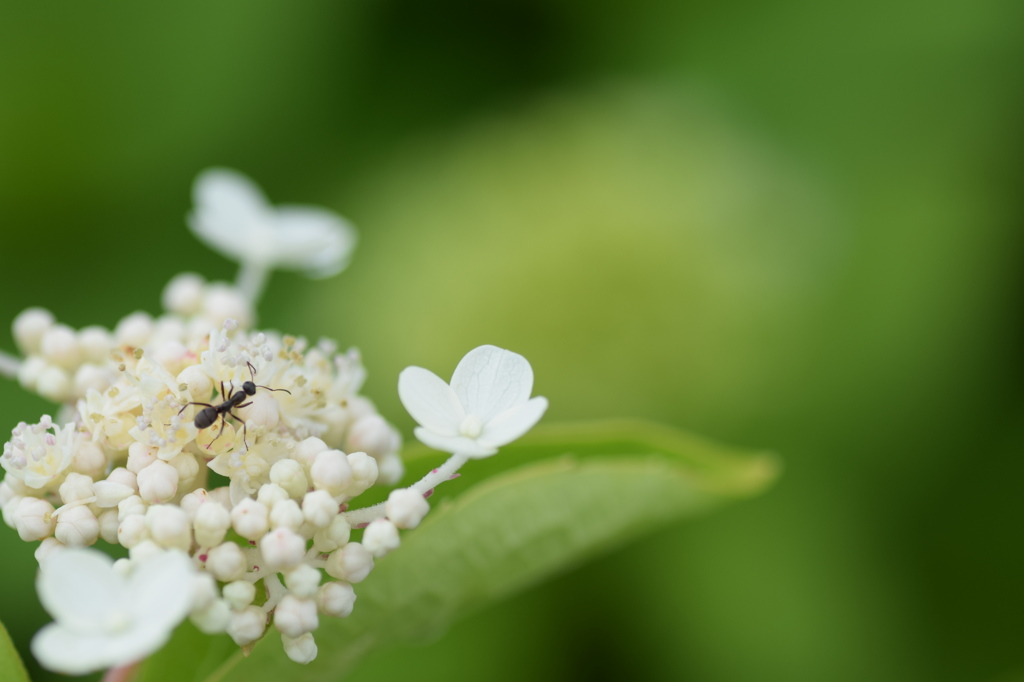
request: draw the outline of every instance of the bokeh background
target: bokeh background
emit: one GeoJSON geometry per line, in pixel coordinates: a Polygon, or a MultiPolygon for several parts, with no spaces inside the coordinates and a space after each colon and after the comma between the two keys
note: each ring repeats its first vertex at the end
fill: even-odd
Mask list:
{"type": "MultiPolygon", "coordinates": [[[[776,449],[787,462],[783,480],[763,498],[641,539],[621,551],[465,621],[437,642],[374,655],[353,679],[486,680],[902,681],[1007,680],[1024,670],[1024,551],[1021,546],[1024,426],[1021,350],[1023,5],[1013,0],[751,1],[458,0],[301,2],[7,3],[0,7],[0,321],[31,305],[47,306],[69,325],[112,324],[132,310],[157,312],[162,285],[180,270],[231,280],[235,267],[201,246],[185,228],[192,178],[211,164],[236,167],[258,179],[273,200],[328,205],[357,223],[362,239],[350,270],[323,283],[277,273],[260,310],[263,325],[361,347],[370,373],[367,392],[408,435],[412,429],[394,391],[399,369],[414,363],[447,374],[466,350],[485,342],[515,349],[531,359],[552,421],[624,415],[653,418],[734,444],[776,449]]],[[[0,615],[21,647],[46,619],[34,597],[32,548],[0,527],[0,615]]],[[[0,384],[0,413],[11,427],[52,408],[9,382],[0,384]]]]}

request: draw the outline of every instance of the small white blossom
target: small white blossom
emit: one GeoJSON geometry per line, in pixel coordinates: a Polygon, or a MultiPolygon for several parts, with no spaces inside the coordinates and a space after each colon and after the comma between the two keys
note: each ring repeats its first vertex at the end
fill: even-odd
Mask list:
{"type": "Polygon", "coordinates": [[[300,270],[313,277],[327,277],[341,271],[347,264],[356,241],[356,231],[338,215],[320,208],[301,206],[270,206],[257,186],[240,173],[225,169],[210,169],[200,175],[194,186],[195,209],[190,218],[190,226],[198,238],[224,255],[244,264],[250,263],[266,269],[278,268],[300,270]]]}
{"type": "Polygon", "coordinates": [[[73,423],[67,424],[62,428],[54,424],[49,416],[45,415],[38,424],[31,425],[19,424],[12,432],[12,439],[4,445],[3,454],[0,458],[0,464],[8,475],[21,481],[30,488],[41,490],[50,489],[60,482],[62,476],[71,465],[79,438],[73,423]]]}
{"type": "Polygon", "coordinates": [[[269,527],[268,511],[266,506],[252,499],[245,499],[236,505],[231,512],[232,525],[237,533],[248,540],[257,540],[266,533],[269,527]]]}
{"type": "Polygon", "coordinates": [[[277,502],[271,510],[269,518],[271,528],[287,528],[294,531],[298,531],[305,521],[304,515],[296,500],[289,499],[277,502]]]}
{"type": "Polygon", "coordinates": [[[495,454],[500,447],[520,437],[537,423],[547,408],[547,400],[542,397],[530,398],[533,382],[532,368],[525,358],[513,352],[485,344],[471,351],[456,366],[450,386],[430,371],[417,367],[410,367],[402,371],[399,380],[399,394],[404,406],[420,425],[415,431],[416,437],[430,447],[472,458],[481,458],[495,454]]]}
{"type": "Polygon", "coordinates": [[[156,542],[164,547],[188,551],[191,544],[191,529],[185,512],[175,505],[153,505],[147,511],[145,519],[149,536],[156,542]]]}
{"type": "Polygon", "coordinates": [[[315,532],[313,538],[314,547],[321,552],[331,552],[344,545],[348,542],[351,531],[350,525],[346,519],[342,516],[338,515],[332,520],[328,526],[315,532]]]}
{"type": "Polygon", "coordinates": [[[94,544],[99,536],[99,523],[97,518],[88,507],[81,506],[66,506],[55,512],[57,522],[54,532],[55,537],[64,544],[73,547],[84,547],[94,544]]]}
{"type": "Polygon", "coordinates": [[[161,460],[157,460],[138,472],[137,478],[139,493],[143,500],[152,504],[158,504],[172,500],[176,495],[179,479],[178,471],[171,465],[161,460]]]}
{"type": "Polygon", "coordinates": [[[128,578],[115,573],[111,559],[97,551],[69,549],[55,553],[45,562],[38,581],[40,600],[56,621],[41,630],[32,641],[32,653],[48,668],[62,673],[78,675],[135,662],[154,652],[166,642],[174,628],[184,619],[192,603],[193,568],[187,556],[178,552],[165,552],[147,561],[134,564],[128,578]]]}
{"type": "Polygon", "coordinates": [[[274,464],[270,470],[270,480],[285,489],[292,498],[300,498],[307,492],[309,485],[302,464],[292,459],[282,459],[274,464]]]}
{"type": "Polygon", "coordinates": [[[290,592],[298,597],[305,598],[313,598],[317,593],[321,579],[321,575],[319,571],[308,564],[301,564],[286,574],[285,579],[286,586],[290,592]]]}
{"type": "Polygon", "coordinates": [[[338,450],[327,450],[317,454],[310,468],[311,479],[315,488],[325,490],[332,494],[340,494],[352,482],[352,471],[347,458],[345,454],[338,450]]]}
{"type": "Polygon", "coordinates": [[[211,547],[221,544],[231,524],[230,512],[221,505],[214,502],[205,502],[197,508],[193,522],[196,542],[202,547],[211,547]]]}
{"type": "Polygon", "coordinates": [[[191,620],[201,632],[212,635],[223,633],[228,627],[232,617],[232,610],[229,604],[223,599],[217,599],[205,608],[191,613],[191,620]]]}
{"type": "Polygon", "coordinates": [[[317,528],[323,528],[329,525],[338,513],[338,504],[328,492],[323,490],[318,490],[307,493],[304,497],[302,503],[302,510],[305,520],[317,528]]]}
{"type": "Polygon", "coordinates": [[[55,318],[51,312],[42,308],[28,308],[20,313],[15,319],[12,326],[14,339],[20,351],[26,355],[32,355],[38,352],[40,347],[43,336],[55,323],[55,318]]]}
{"type": "Polygon", "coordinates": [[[25,497],[16,502],[14,516],[15,526],[22,540],[29,541],[43,540],[53,533],[56,522],[53,505],[42,499],[31,497],[25,497]]]}

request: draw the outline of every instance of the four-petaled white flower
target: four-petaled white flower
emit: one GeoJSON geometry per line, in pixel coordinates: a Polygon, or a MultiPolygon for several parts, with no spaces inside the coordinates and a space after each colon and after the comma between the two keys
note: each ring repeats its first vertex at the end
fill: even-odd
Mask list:
{"type": "Polygon", "coordinates": [[[233,170],[213,168],[201,173],[194,186],[195,209],[190,216],[190,227],[199,239],[212,248],[242,264],[244,274],[247,268],[259,272],[255,288],[250,294],[258,292],[267,271],[274,268],[300,270],[312,277],[326,277],[336,274],[346,267],[357,239],[355,229],[345,220],[331,211],[317,207],[293,205],[270,206],[257,185],[243,175],[233,170]]]}
{"type": "Polygon", "coordinates": [[[56,619],[37,633],[32,642],[32,652],[43,665],[52,670],[69,674],[83,674],[111,667],[134,663],[159,649],[169,638],[173,630],[187,615],[192,605],[195,573],[190,559],[183,552],[167,551],[134,563],[129,575],[124,577],[114,569],[112,559],[97,550],[85,549],[62,549],[47,558],[42,565],[37,587],[43,606],[56,619]]]}
{"type": "Polygon", "coordinates": [[[486,344],[471,351],[456,366],[450,386],[432,372],[419,367],[409,367],[400,374],[398,388],[401,401],[409,413],[421,425],[415,429],[415,436],[426,445],[440,450],[473,458],[481,458],[495,454],[498,448],[520,437],[537,423],[549,404],[544,397],[530,398],[533,381],[532,367],[522,355],[486,344]]]}

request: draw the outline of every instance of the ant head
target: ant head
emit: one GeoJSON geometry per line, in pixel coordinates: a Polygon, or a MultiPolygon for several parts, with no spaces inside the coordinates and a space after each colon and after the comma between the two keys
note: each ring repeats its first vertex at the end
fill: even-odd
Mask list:
{"type": "Polygon", "coordinates": [[[245,381],[242,385],[242,389],[247,395],[251,396],[256,393],[256,386],[253,381],[245,381]]]}

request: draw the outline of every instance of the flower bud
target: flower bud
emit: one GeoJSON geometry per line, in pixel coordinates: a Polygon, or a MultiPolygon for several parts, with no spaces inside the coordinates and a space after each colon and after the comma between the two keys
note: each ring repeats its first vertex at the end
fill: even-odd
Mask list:
{"type": "Polygon", "coordinates": [[[183,452],[175,456],[168,462],[177,472],[180,485],[186,486],[194,481],[200,470],[199,464],[195,456],[189,453],[183,452]]]}
{"type": "Polygon", "coordinates": [[[308,489],[309,485],[302,464],[293,459],[284,459],[275,463],[270,470],[270,480],[287,491],[290,497],[297,499],[302,497],[308,489]]]}
{"type": "Polygon", "coordinates": [[[318,650],[312,633],[306,633],[296,638],[292,638],[282,634],[282,642],[287,656],[293,661],[300,664],[307,664],[313,661],[317,656],[318,650]]]}
{"type": "MultiPolygon", "coordinates": [[[[15,497],[19,495],[9,483],[7,479],[0,480],[0,506],[5,505],[15,497]]],[[[17,480],[12,476],[9,480],[17,480]]]]}
{"type": "Polygon", "coordinates": [[[119,521],[124,521],[126,517],[137,515],[144,515],[146,511],[147,506],[138,495],[133,495],[121,500],[118,504],[118,517],[119,521]]]}
{"type": "Polygon", "coordinates": [[[209,500],[209,494],[205,489],[199,488],[183,496],[179,503],[179,505],[186,514],[190,522],[194,521],[197,510],[201,505],[209,500]]]}
{"type": "Polygon", "coordinates": [[[259,547],[268,568],[273,571],[287,570],[296,566],[303,561],[306,550],[306,540],[288,528],[279,528],[266,534],[259,542],[259,547]]]}
{"type": "Polygon", "coordinates": [[[213,381],[203,369],[201,365],[191,365],[180,372],[176,378],[177,385],[186,385],[189,393],[194,400],[207,401],[212,393],[213,385],[213,381]]]}
{"type": "Polygon", "coordinates": [[[69,473],[58,489],[61,498],[65,504],[82,501],[94,496],[92,487],[93,481],[90,477],[76,473],[69,473]]]}
{"type": "Polygon", "coordinates": [[[416,528],[430,509],[422,494],[411,488],[396,489],[391,492],[385,505],[385,512],[387,516],[397,527],[409,529],[416,528]]]}
{"type": "Polygon", "coordinates": [[[73,397],[73,385],[70,377],[67,372],[55,365],[47,365],[39,374],[34,386],[34,390],[43,397],[53,402],[61,403],[67,401],[73,397]]]}
{"type": "Polygon", "coordinates": [[[14,339],[20,351],[25,355],[34,355],[39,352],[42,339],[44,335],[55,323],[55,318],[51,312],[43,308],[33,307],[23,311],[15,317],[12,330],[14,339]]]}
{"type": "Polygon", "coordinates": [[[349,541],[351,529],[347,520],[342,515],[337,515],[332,520],[328,527],[316,531],[313,537],[314,547],[321,552],[331,552],[344,545],[349,541]]]}
{"type": "Polygon", "coordinates": [[[48,364],[41,356],[29,356],[23,361],[18,369],[17,378],[20,386],[24,389],[29,391],[36,392],[40,376],[48,368],[48,364]]]}
{"type": "Polygon", "coordinates": [[[335,582],[329,582],[320,587],[317,593],[316,600],[319,610],[326,615],[337,617],[346,617],[352,613],[356,597],[355,593],[351,585],[345,582],[339,581],[335,582]]]}
{"type": "Polygon", "coordinates": [[[123,578],[127,578],[131,573],[133,566],[132,560],[128,558],[120,558],[115,560],[112,568],[116,574],[123,578]]]}
{"type": "Polygon", "coordinates": [[[388,454],[396,452],[401,446],[401,438],[397,431],[378,414],[368,414],[356,420],[352,425],[346,438],[346,450],[351,451],[362,451],[374,457],[382,457],[388,454]]]}
{"type": "Polygon", "coordinates": [[[280,420],[280,405],[271,392],[261,391],[249,398],[250,405],[237,410],[238,414],[250,429],[261,427],[267,431],[271,431],[276,428],[280,420]]]}
{"type": "Polygon", "coordinates": [[[211,635],[219,634],[225,632],[231,620],[233,614],[229,605],[222,599],[217,599],[204,609],[193,613],[191,616],[191,620],[200,631],[206,634],[211,635]]]}
{"type": "Polygon", "coordinates": [[[365,452],[356,452],[348,454],[347,458],[353,473],[352,481],[345,493],[350,497],[358,496],[374,485],[378,477],[378,464],[376,460],[365,452]]]}
{"type": "Polygon", "coordinates": [[[43,499],[32,497],[23,497],[16,505],[13,516],[18,533],[22,540],[27,541],[43,540],[53,533],[56,522],[53,505],[43,499]]]}
{"type": "Polygon", "coordinates": [[[85,505],[70,507],[63,507],[57,518],[57,523],[54,532],[55,537],[64,544],[73,547],[82,547],[94,544],[99,536],[99,525],[98,520],[91,510],[85,505]]]}
{"type": "Polygon", "coordinates": [[[318,570],[307,564],[304,563],[299,565],[285,575],[285,584],[289,591],[296,596],[302,598],[313,598],[317,593],[321,578],[321,574],[318,570]]]}
{"type": "Polygon", "coordinates": [[[196,572],[193,581],[193,594],[192,611],[201,611],[210,607],[214,602],[218,600],[219,594],[216,582],[212,575],[206,572],[196,572]]]}
{"type": "Polygon", "coordinates": [[[118,544],[118,534],[119,528],[118,513],[116,509],[107,509],[98,516],[99,530],[100,537],[106,542],[113,544],[118,544]]]}
{"type": "Polygon", "coordinates": [[[267,507],[250,498],[245,498],[231,510],[232,525],[237,533],[248,540],[255,540],[263,536],[269,528],[267,507]]]}
{"type": "Polygon", "coordinates": [[[331,554],[327,560],[325,568],[328,574],[333,577],[353,583],[361,582],[368,576],[374,565],[373,557],[361,543],[348,543],[331,554]]]}
{"type": "Polygon", "coordinates": [[[145,346],[152,334],[154,325],[152,318],[149,314],[139,311],[122,318],[115,327],[114,336],[118,346],[127,346],[133,348],[139,348],[145,346]]]}
{"type": "Polygon", "coordinates": [[[290,499],[277,502],[273,507],[269,516],[271,528],[286,528],[298,532],[304,522],[304,516],[298,504],[295,500],[290,499]]]}
{"type": "Polygon", "coordinates": [[[326,450],[316,455],[310,470],[312,481],[315,488],[326,490],[333,495],[341,494],[352,481],[352,471],[345,454],[338,450],[326,450]]]}
{"type": "Polygon", "coordinates": [[[180,273],[171,279],[164,289],[161,296],[162,304],[165,310],[187,317],[193,315],[198,312],[202,304],[204,286],[205,282],[202,277],[194,273],[180,273]]]}
{"type": "Polygon", "coordinates": [[[224,507],[217,503],[209,501],[200,505],[196,511],[193,523],[196,541],[201,547],[212,547],[222,543],[227,532],[231,525],[231,515],[224,507]]]}
{"type": "Polygon", "coordinates": [[[43,540],[34,552],[34,556],[38,564],[42,567],[45,561],[55,553],[65,548],[64,545],[54,538],[50,537],[43,540]]]}
{"type": "Polygon", "coordinates": [[[164,547],[181,550],[187,552],[191,545],[191,538],[190,527],[185,512],[175,505],[153,505],[148,509],[145,517],[147,529],[151,538],[156,542],[164,547]]]}
{"type": "Polygon", "coordinates": [[[274,612],[274,625],[281,633],[294,638],[317,629],[318,625],[317,607],[315,601],[308,599],[302,599],[290,594],[282,598],[274,612]]]}
{"type": "MultiPolygon", "coordinates": [[[[134,490],[126,485],[103,480],[91,485],[96,498],[95,502],[96,506],[104,509],[109,508],[118,507],[121,502],[129,498],[134,497],[134,490]]],[[[114,509],[116,517],[118,515],[114,509]]]]}
{"type": "Polygon", "coordinates": [[[325,528],[339,512],[339,505],[326,490],[317,490],[308,493],[303,497],[302,510],[305,520],[317,528],[325,528]]]}
{"type": "Polygon", "coordinates": [[[292,454],[292,458],[300,462],[307,469],[312,465],[315,458],[318,454],[329,449],[324,441],[315,437],[309,437],[297,444],[292,454]]]}
{"type": "Polygon", "coordinates": [[[245,646],[259,639],[262,635],[266,626],[266,615],[259,607],[250,606],[240,611],[232,614],[226,630],[228,635],[240,646],[245,646]]]}
{"type": "Polygon", "coordinates": [[[135,441],[128,446],[128,457],[126,467],[130,472],[137,474],[158,459],[157,454],[158,448],[147,445],[141,442],[135,441]]]}
{"type": "Polygon", "coordinates": [[[245,573],[248,566],[244,555],[240,547],[232,542],[225,542],[207,552],[206,569],[221,582],[230,582],[241,578],[245,573]]]}
{"type": "Polygon", "coordinates": [[[139,563],[144,562],[163,554],[166,550],[151,540],[146,539],[137,543],[129,549],[129,557],[133,563],[139,563]]]}
{"type": "Polygon", "coordinates": [[[287,491],[283,488],[275,483],[269,483],[261,486],[257,494],[257,501],[269,509],[273,507],[277,502],[289,499],[290,497],[287,491]]]}
{"type": "Polygon", "coordinates": [[[142,499],[151,504],[157,504],[172,501],[176,493],[179,479],[178,471],[171,465],[158,459],[140,471],[137,476],[140,495],[142,499]]]}
{"type": "Polygon", "coordinates": [[[89,390],[93,390],[101,392],[105,390],[112,384],[115,377],[110,369],[96,364],[87,363],[78,367],[74,374],[73,380],[74,390],[77,395],[85,395],[89,390]]]}
{"type": "Polygon", "coordinates": [[[136,474],[122,467],[117,467],[107,476],[106,480],[128,486],[137,491],[138,489],[138,482],[136,474]]]}
{"type": "Polygon", "coordinates": [[[367,526],[362,537],[362,545],[375,557],[382,557],[399,546],[400,542],[398,530],[392,522],[385,519],[376,519],[367,526]]]}
{"type": "Polygon", "coordinates": [[[81,355],[75,331],[66,325],[56,324],[46,330],[42,337],[40,347],[40,353],[50,364],[59,366],[66,369],[75,369],[81,361],[81,355]]]}
{"type": "Polygon", "coordinates": [[[377,483],[384,485],[394,485],[398,483],[404,475],[405,470],[403,461],[399,455],[396,453],[385,456],[378,460],[378,476],[377,483]]]}
{"type": "Polygon", "coordinates": [[[251,326],[253,316],[251,306],[242,294],[232,287],[219,284],[212,284],[206,287],[202,307],[202,314],[212,326],[220,327],[226,319],[233,319],[243,328],[251,326]]]}
{"type": "Polygon", "coordinates": [[[132,548],[147,537],[147,529],[144,515],[132,515],[121,518],[118,529],[118,543],[127,548],[132,548]]]}
{"type": "Polygon", "coordinates": [[[85,440],[78,443],[72,462],[72,469],[81,474],[89,476],[95,481],[104,478],[108,462],[105,454],[100,445],[90,440],[85,440]]]}
{"type": "Polygon", "coordinates": [[[252,603],[255,597],[256,591],[254,584],[244,580],[232,581],[223,587],[223,597],[233,609],[240,610],[252,603]]]}
{"type": "Polygon", "coordinates": [[[109,360],[109,355],[114,346],[113,338],[110,332],[101,326],[89,326],[78,331],[77,338],[80,350],[85,360],[96,365],[101,365],[109,360]]]}

